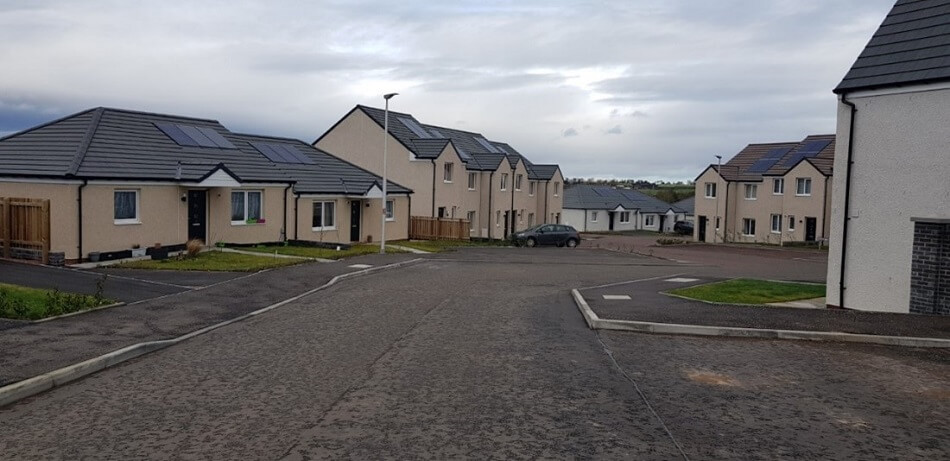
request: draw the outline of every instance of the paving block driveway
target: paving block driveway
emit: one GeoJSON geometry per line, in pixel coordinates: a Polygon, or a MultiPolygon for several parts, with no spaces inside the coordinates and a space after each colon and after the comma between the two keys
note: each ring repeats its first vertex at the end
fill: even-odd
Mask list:
{"type": "Polygon", "coordinates": [[[474,249],[429,257],[423,263],[349,280],[258,317],[225,327],[1,409],[0,453],[15,459],[133,458],[178,459],[474,458],[731,459],[944,459],[950,450],[946,429],[950,423],[950,355],[946,351],[790,341],[682,337],[588,330],[568,291],[572,288],[681,273],[685,267],[676,263],[597,250],[535,249],[474,249]]]}

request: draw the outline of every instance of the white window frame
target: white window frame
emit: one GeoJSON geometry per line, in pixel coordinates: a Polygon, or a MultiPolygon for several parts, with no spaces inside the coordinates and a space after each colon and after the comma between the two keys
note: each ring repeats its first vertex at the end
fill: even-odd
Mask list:
{"type": "Polygon", "coordinates": [[[598,221],[598,212],[596,211],[592,211],[591,214],[590,222],[594,223],[598,221]]]}
{"type": "Polygon", "coordinates": [[[505,191],[507,190],[508,174],[506,173],[502,173],[500,180],[500,189],[501,191],[505,191]]]}
{"type": "Polygon", "coordinates": [[[523,175],[518,173],[515,177],[515,190],[517,191],[521,191],[522,189],[523,175]]]}
{"type": "Polygon", "coordinates": [[[320,203],[321,209],[321,222],[322,226],[313,226],[313,215],[311,218],[312,231],[321,231],[336,230],[336,219],[337,203],[333,200],[314,200],[311,205],[314,206],[320,203]],[[329,215],[332,216],[332,225],[326,227],[326,218],[328,215],[326,212],[326,203],[333,203],[333,213],[329,215]]]}
{"type": "Polygon", "coordinates": [[[468,211],[467,214],[467,219],[469,220],[470,224],[469,228],[470,232],[474,232],[476,228],[476,212],[474,211],[468,211]]]}
{"type": "Polygon", "coordinates": [[[780,234],[782,231],[781,226],[782,228],[782,216],[779,214],[770,214],[770,222],[771,230],[770,228],[771,233],[780,234]]]}
{"type": "Polygon", "coordinates": [[[386,205],[386,221],[389,222],[395,221],[395,200],[387,200],[386,205]]]}
{"type": "Polygon", "coordinates": [[[720,219],[721,217],[720,216],[716,216],[715,221],[715,229],[718,230],[720,229],[721,219],[720,219]]]}
{"type": "MultiPolygon", "coordinates": [[[[243,219],[241,220],[235,220],[231,219],[231,225],[235,226],[240,225],[250,225],[252,224],[247,222],[249,214],[249,202],[248,197],[250,193],[260,193],[260,208],[259,213],[260,219],[264,218],[264,200],[265,196],[263,190],[251,189],[241,190],[232,190],[231,193],[241,193],[244,197],[243,204],[244,202],[243,219]]],[[[231,200],[233,200],[233,195],[231,195],[231,200]]],[[[256,225],[260,223],[252,223],[256,225]]]]}
{"type": "Polygon", "coordinates": [[[788,215],[788,223],[787,230],[790,231],[794,231],[795,229],[795,216],[793,215],[788,215]]]}
{"type": "Polygon", "coordinates": [[[796,178],[796,196],[811,196],[812,178],[796,178]],[[806,190],[803,192],[804,189],[808,189],[806,190]]]}
{"type": "Polygon", "coordinates": [[[784,195],[784,178],[773,178],[773,195],[784,195]]]}
{"type": "Polygon", "coordinates": [[[528,213],[528,226],[530,227],[535,225],[535,213],[528,213]]]}
{"type": "Polygon", "coordinates": [[[477,173],[473,172],[469,172],[468,175],[468,190],[472,191],[476,190],[477,186],[477,173]]]}
{"type": "Polygon", "coordinates": [[[745,200],[757,200],[757,184],[745,184],[745,200]]]}
{"type": "Polygon", "coordinates": [[[555,182],[554,185],[554,197],[558,197],[560,193],[560,187],[561,183],[559,182],[555,182]]]}
{"type": "Polygon", "coordinates": [[[496,210],[496,227],[500,227],[501,221],[501,212],[500,210],[496,210]]]}
{"type": "Polygon", "coordinates": [[[453,162],[446,162],[444,165],[444,170],[443,183],[452,183],[453,177],[453,162]]]}
{"type": "Polygon", "coordinates": [[[755,235],[756,220],[753,218],[743,218],[743,227],[742,231],[744,236],[750,237],[754,237],[755,235]]]}
{"type": "Polygon", "coordinates": [[[529,196],[534,196],[535,194],[537,183],[536,181],[529,181],[529,196]]]}
{"type": "Polygon", "coordinates": [[[140,215],[140,190],[136,189],[115,189],[113,195],[114,205],[113,207],[114,225],[130,225],[141,224],[140,215]],[[134,194],[135,212],[134,218],[122,218],[120,219],[115,217],[115,204],[116,194],[120,193],[130,193],[134,194]]]}
{"type": "Polygon", "coordinates": [[[621,212],[620,213],[619,222],[622,223],[630,223],[630,212],[628,211],[623,211],[621,212]]]}
{"type": "Polygon", "coordinates": [[[647,214],[649,215],[644,215],[644,227],[653,227],[655,224],[656,220],[656,216],[652,214],[647,214]]]}
{"type": "Polygon", "coordinates": [[[705,185],[705,198],[716,198],[717,194],[717,188],[718,184],[713,182],[706,182],[705,185]]]}

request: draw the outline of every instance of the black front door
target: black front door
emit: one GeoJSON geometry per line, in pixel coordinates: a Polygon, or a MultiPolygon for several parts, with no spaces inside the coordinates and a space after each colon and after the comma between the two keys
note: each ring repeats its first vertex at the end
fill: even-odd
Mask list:
{"type": "Polygon", "coordinates": [[[707,216],[700,216],[699,218],[698,241],[702,242],[706,242],[706,238],[707,216]]]}
{"type": "Polygon", "coordinates": [[[664,215],[659,215],[659,232],[663,233],[664,231],[665,233],[665,220],[666,216],[664,215]]]}
{"type": "Polygon", "coordinates": [[[187,195],[188,207],[188,239],[199,239],[203,242],[206,242],[207,198],[207,194],[205,190],[189,190],[187,195]]]}
{"type": "Polygon", "coordinates": [[[809,242],[815,241],[816,237],[817,219],[813,217],[806,217],[805,230],[805,240],[809,242]]]}
{"type": "Polygon", "coordinates": [[[509,222],[509,211],[505,211],[504,214],[504,236],[506,237],[508,236],[509,222]]]}
{"type": "Polygon", "coordinates": [[[360,223],[361,213],[361,201],[355,200],[350,202],[351,206],[350,227],[350,242],[359,242],[361,239],[360,223]]]}
{"type": "Polygon", "coordinates": [[[614,230],[615,214],[617,213],[613,212],[608,212],[609,216],[609,230],[612,231],[614,230]]]}

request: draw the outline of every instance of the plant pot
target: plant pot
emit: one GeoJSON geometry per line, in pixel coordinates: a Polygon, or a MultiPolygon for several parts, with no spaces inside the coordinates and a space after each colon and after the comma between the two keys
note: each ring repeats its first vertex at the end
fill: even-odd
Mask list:
{"type": "Polygon", "coordinates": [[[151,253],[151,260],[163,260],[168,259],[169,255],[169,250],[166,248],[154,248],[151,253]]]}
{"type": "Polygon", "coordinates": [[[131,249],[132,257],[142,257],[146,255],[146,249],[144,248],[131,249]]]}
{"type": "Polygon", "coordinates": [[[88,254],[88,258],[90,262],[99,262],[100,258],[100,253],[98,252],[91,252],[88,254]]]}

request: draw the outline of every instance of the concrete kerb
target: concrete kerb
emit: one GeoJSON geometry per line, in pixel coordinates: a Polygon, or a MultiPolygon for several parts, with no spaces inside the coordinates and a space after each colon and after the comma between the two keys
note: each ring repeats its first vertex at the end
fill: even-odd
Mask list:
{"type": "Polygon", "coordinates": [[[589,328],[594,329],[660,334],[731,337],[749,338],[847,342],[923,348],[950,348],[950,339],[891,336],[834,332],[766,329],[678,324],[602,319],[593,311],[577,289],[572,289],[572,295],[589,328]]]}
{"type": "Polygon", "coordinates": [[[207,332],[265,313],[323,290],[347,278],[364,275],[382,270],[401,267],[424,260],[418,258],[411,260],[365,269],[336,276],[325,284],[295,296],[229,320],[200,329],[172,339],[145,342],[136,344],[75,364],[5,386],[0,388],[0,407],[65,384],[151,352],[166,348],[207,332]]]}

